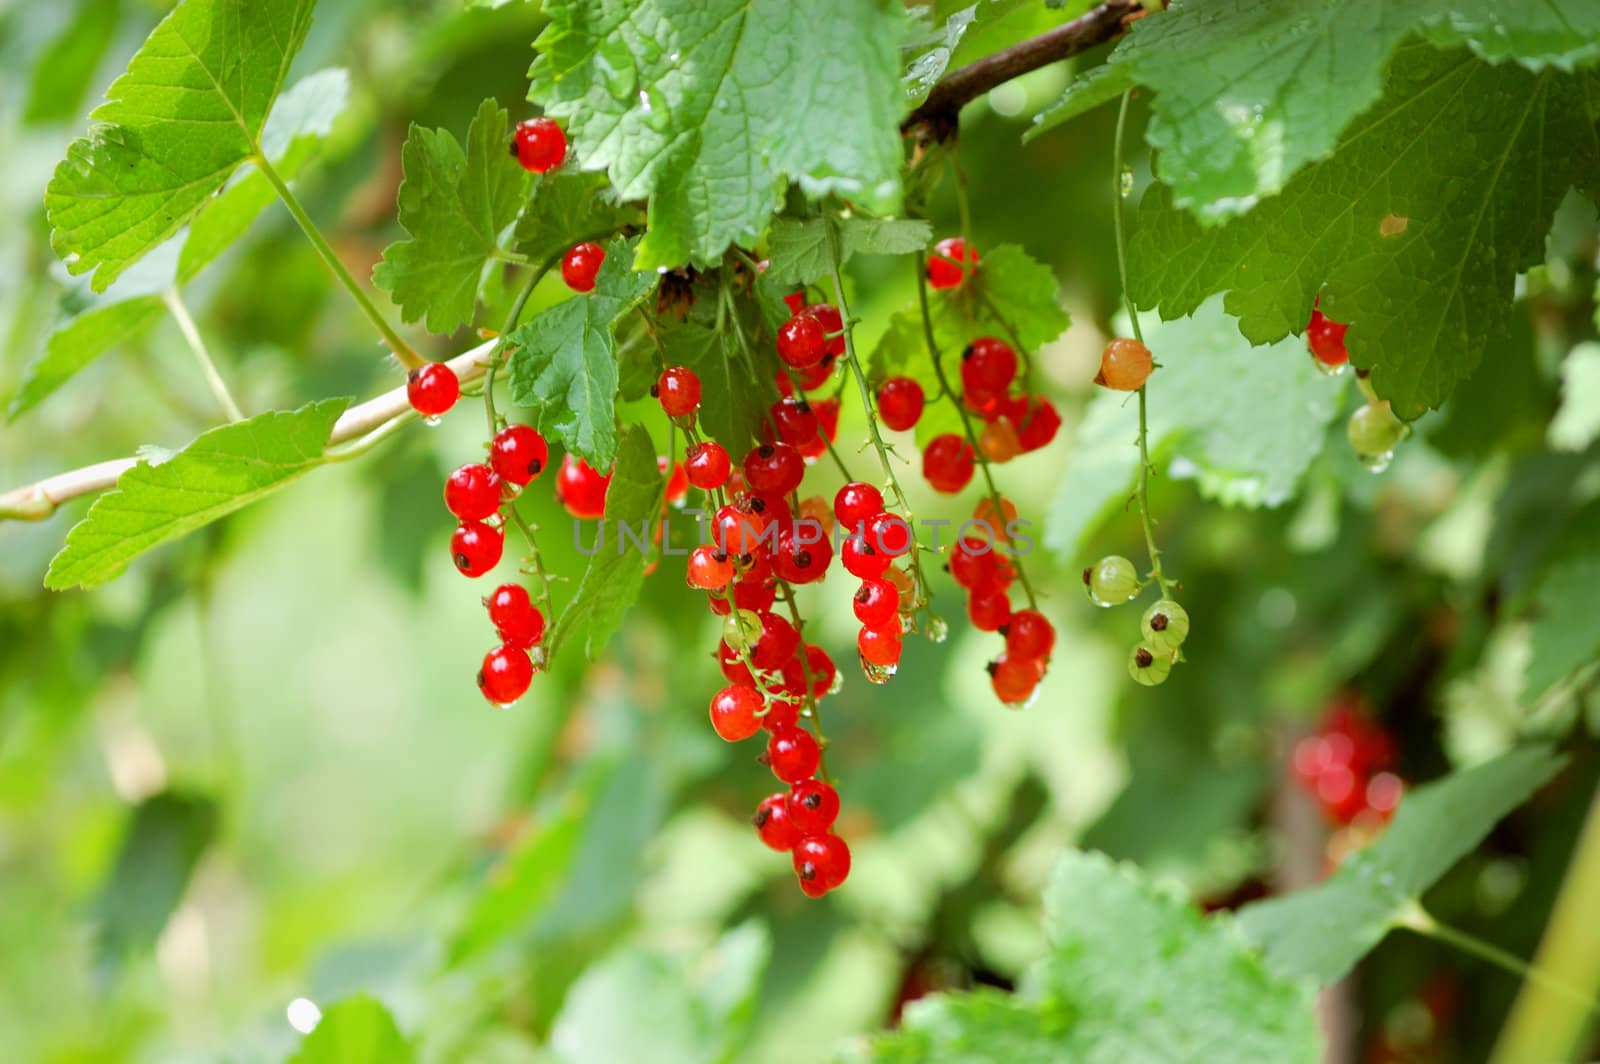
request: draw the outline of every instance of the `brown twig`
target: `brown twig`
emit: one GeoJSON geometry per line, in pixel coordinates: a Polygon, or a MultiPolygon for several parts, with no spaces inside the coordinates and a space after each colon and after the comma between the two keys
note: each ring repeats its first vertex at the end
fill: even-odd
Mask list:
{"type": "Polygon", "coordinates": [[[939,142],[955,134],[959,113],[966,104],[999,85],[1054,62],[1065,59],[1120,36],[1130,21],[1145,11],[1139,0],[1107,0],[1083,15],[1034,38],[1025,40],[946,74],[934,87],[924,102],[902,123],[902,132],[939,142]]]}

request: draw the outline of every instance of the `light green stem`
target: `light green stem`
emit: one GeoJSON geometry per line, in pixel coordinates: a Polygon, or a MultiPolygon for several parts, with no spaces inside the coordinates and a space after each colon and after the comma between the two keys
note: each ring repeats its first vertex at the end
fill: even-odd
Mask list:
{"type": "Polygon", "coordinates": [[[199,364],[210,388],[229,421],[234,422],[245,420],[245,416],[233,398],[215,363],[211,358],[196,324],[176,289],[170,289],[163,294],[163,299],[191,351],[199,364]]]}

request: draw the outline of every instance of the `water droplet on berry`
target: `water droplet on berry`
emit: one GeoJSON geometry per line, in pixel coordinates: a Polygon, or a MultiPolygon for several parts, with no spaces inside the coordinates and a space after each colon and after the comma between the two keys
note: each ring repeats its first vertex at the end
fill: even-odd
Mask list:
{"type": "Polygon", "coordinates": [[[943,643],[949,638],[949,624],[941,617],[933,617],[928,621],[926,633],[929,640],[935,643],[943,643]]]}
{"type": "Polygon", "coordinates": [[[1344,373],[1349,365],[1348,361],[1331,365],[1312,356],[1311,361],[1316,369],[1324,376],[1336,377],[1344,373]]]}
{"type": "Polygon", "coordinates": [[[442,415],[436,415],[432,416],[426,416],[421,419],[423,425],[431,427],[436,426],[443,420],[442,415]]]}
{"type": "Polygon", "coordinates": [[[1125,198],[1132,194],[1134,186],[1134,176],[1131,168],[1124,167],[1119,178],[1119,191],[1121,196],[1125,198]]]}
{"type": "Polygon", "coordinates": [[[1375,474],[1384,472],[1390,466],[1394,453],[1393,449],[1377,454],[1365,454],[1357,456],[1359,463],[1368,471],[1375,474]]]}
{"type": "Polygon", "coordinates": [[[869,682],[875,685],[883,685],[889,682],[897,672],[898,666],[894,665],[880,666],[869,663],[863,661],[862,666],[865,675],[869,682]]]}
{"type": "Polygon", "coordinates": [[[844,671],[841,669],[835,669],[834,673],[826,692],[829,695],[835,695],[841,690],[844,684],[844,671]]]}

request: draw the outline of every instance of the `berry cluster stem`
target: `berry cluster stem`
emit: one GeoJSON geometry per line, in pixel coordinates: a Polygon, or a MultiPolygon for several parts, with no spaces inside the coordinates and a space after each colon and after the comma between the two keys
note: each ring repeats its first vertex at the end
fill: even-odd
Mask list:
{"type": "Polygon", "coordinates": [[[839,235],[832,219],[824,214],[830,272],[835,290],[836,305],[845,324],[844,337],[846,346],[845,359],[848,372],[855,380],[866,417],[870,437],[879,458],[882,470],[911,531],[909,557],[920,606],[925,607],[931,597],[920,561],[920,550],[915,530],[915,520],[907,499],[895,474],[887,446],[884,442],[877,421],[872,396],[865,373],[860,364],[854,341],[854,319],[848,307],[840,262],[839,235]]]}
{"type": "Polygon", "coordinates": [[[245,416],[231,394],[215,363],[209,353],[197,326],[176,288],[172,288],[163,293],[163,300],[200,367],[211,391],[230,422],[245,421],[245,416]]]}
{"type": "MultiPolygon", "coordinates": [[[[991,464],[982,449],[968,413],[961,398],[952,390],[943,366],[932,323],[927,288],[925,255],[918,253],[916,265],[919,305],[924,336],[932,364],[939,382],[941,393],[955,406],[964,432],[983,476],[997,519],[1004,523],[1004,503],[992,474],[991,464]]],[[[1009,552],[1019,581],[1027,598],[1030,609],[1037,609],[1037,599],[1019,555],[1014,550],[1009,552]]]]}
{"type": "MultiPolygon", "coordinates": [[[[1131,89],[1122,95],[1114,138],[1113,159],[1113,218],[1119,277],[1124,303],[1135,339],[1143,343],[1141,326],[1128,283],[1126,240],[1123,216],[1124,133],[1132,94],[1131,89]]],[[[1145,540],[1151,563],[1151,577],[1157,582],[1164,598],[1170,597],[1172,581],[1164,573],[1161,563],[1161,553],[1156,544],[1149,502],[1149,483],[1151,468],[1148,445],[1147,383],[1138,390],[1140,472],[1137,490],[1137,501],[1145,540]]]]}
{"type": "Polygon", "coordinates": [[[801,649],[799,655],[805,687],[804,702],[820,752],[817,777],[825,782],[833,782],[826,770],[826,754],[829,742],[824,732],[820,717],[818,700],[815,696],[809,660],[805,652],[806,643],[804,636],[805,622],[800,613],[792,586],[786,581],[778,579],[775,583],[786,605],[796,630],[801,633],[801,649]]]}
{"type": "Polygon", "coordinates": [[[386,320],[340,259],[337,254],[285,182],[259,150],[251,160],[275,191],[326,265],[350,294],[360,309],[379,333],[403,367],[409,371],[420,368],[425,362],[386,320]]]}

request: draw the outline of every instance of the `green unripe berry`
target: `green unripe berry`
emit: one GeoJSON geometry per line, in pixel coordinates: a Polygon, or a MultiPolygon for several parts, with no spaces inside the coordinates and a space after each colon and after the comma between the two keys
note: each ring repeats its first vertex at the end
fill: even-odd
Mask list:
{"type": "Polygon", "coordinates": [[[1140,581],[1134,564],[1126,558],[1114,555],[1103,558],[1094,565],[1084,570],[1083,577],[1091,601],[1103,608],[1123,604],[1135,597],[1140,589],[1140,581]]]}
{"type": "Polygon", "coordinates": [[[1186,610],[1174,600],[1162,599],[1153,604],[1144,614],[1141,623],[1144,641],[1159,651],[1169,653],[1178,649],[1184,643],[1190,628],[1190,622],[1186,610]]]}
{"type": "Polygon", "coordinates": [[[763,627],[759,616],[753,611],[743,609],[734,609],[723,619],[722,636],[728,647],[736,652],[744,651],[761,638],[763,627]]]}
{"type": "Polygon", "coordinates": [[[1172,661],[1172,654],[1142,643],[1135,646],[1129,655],[1128,668],[1130,676],[1141,685],[1154,686],[1163,683],[1170,672],[1172,661]]]}
{"type": "Polygon", "coordinates": [[[1347,436],[1359,459],[1366,465],[1385,465],[1396,446],[1408,432],[1407,426],[1394,416],[1387,401],[1366,404],[1351,415],[1347,425],[1347,436]]]}

